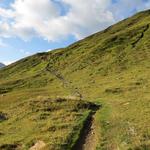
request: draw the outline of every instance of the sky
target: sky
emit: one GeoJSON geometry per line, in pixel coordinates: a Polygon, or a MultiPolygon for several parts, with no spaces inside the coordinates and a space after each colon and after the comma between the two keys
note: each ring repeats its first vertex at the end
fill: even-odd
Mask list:
{"type": "Polygon", "coordinates": [[[150,9],[150,0],[0,0],[0,62],[7,64],[9,64],[22,58],[39,52],[48,51],[61,47],[65,47],[72,43],[76,41],[84,38],[89,35],[102,30],[113,24],[138,12],[143,10],[150,9]]]}

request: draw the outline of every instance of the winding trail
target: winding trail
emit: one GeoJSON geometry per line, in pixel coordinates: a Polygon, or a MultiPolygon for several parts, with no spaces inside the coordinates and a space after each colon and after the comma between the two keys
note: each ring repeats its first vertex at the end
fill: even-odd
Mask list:
{"type": "Polygon", "coordinates": [[[94,116],[96,112],[99,108],[99,106],[97,106],[97,108],[91,113],[86,121],[82,130],[80,134],[80,137],[77,142],[74,146],[72,150],[94,150],[96,149],[97,141],[98,141],[97,139],[96,128],[95,124],[95,120],[94,116]]]}
{"type": "MultiPolygon", "coordinates": [[[[96,149],[97,141],[98,141],[97,138],[95,122],[95,120],[94,116],[97,111],[100,107],[99,105],[93,104],[92,104],[90,109],[92,110],[84,124],[83,129],[81,130],[79,138],[76,143],[72,149],[73,150],[94,150],[96,149]]],[[[48,63],[46,67],[46,71],[50,72],[53,75],[59,80],[63,83],[64,87],[69,88],[71,93],[71,95],[73,95],[82,99],[83,97],[78,88],[73,86],[70,81],[66,80],[64,77],[57,69],[53,68],[53,65],[49,63],[48,63]]]]}
{"type": "Polygon", "coordinates": [[[68,88],[70,92],[70,94],[76,97],[79,97],[81,100],[83,97],[81,93],[77,87],[73,87],[75,86],[71,84],[73,83],[68,80],[66,80],[66,79],[58,69],[54,68],[53,64],[49,63],[48,63],[45,69],[54,76],[56,76],[54,77],[62,82],[64,88],[68,88]]]}

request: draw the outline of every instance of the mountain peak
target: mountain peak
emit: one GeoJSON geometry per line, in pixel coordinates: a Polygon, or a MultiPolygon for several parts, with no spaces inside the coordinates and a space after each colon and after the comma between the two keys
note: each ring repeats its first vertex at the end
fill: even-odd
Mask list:
{"type": "Polygon", "coordinates": [[[6,66],[5,64],[1,63],[0,64],[0,68],[2,68],[6,66]]]}

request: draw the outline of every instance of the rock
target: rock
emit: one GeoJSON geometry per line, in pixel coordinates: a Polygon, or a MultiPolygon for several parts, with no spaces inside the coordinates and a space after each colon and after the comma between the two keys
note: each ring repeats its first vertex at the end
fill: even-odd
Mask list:
{"type": "Polygon", "coordinates": [[[29,149],[30,150],[39,150],[43,149],[46,145],[43,141],[37,141],[39,142],[35,143],[36,144],[29,149]]]}

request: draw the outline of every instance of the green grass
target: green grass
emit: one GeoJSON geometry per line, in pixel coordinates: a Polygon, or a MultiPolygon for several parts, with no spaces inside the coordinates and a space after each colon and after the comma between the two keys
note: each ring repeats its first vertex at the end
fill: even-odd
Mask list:
{"type": "Polygon", "coordinates": [[[46,97],[38,97],[33,99],[19,101],[14,103],[2,111],[6,116],[7,120],[2,120],[0,124],[0,147],[6,149],[10,146],[15,145],[20,149],[28,149],[33,146],[36,142],[40,140],[47,144],[47,149],[70,149],[75,143],[78,138],[82,125],[84,121],[88,116],[91,110],[89,109],[90,103],[85,102],[83,101],[66,99],[56,98],[58,99],[53,99],[46,97]]]}
{"type": "MultiPolygon", "coordinates": [[[[137,14],[112,26],[105,30],[90,36],[65,48],[56,50],[46,53],[42,53],[28,57],[5,68],[0,71],[0,111],[9,115],[13,113],[12,118],[8,116],[8,120],[0,122],[1,132],[7,133],[0,135],[0,143],[5,144],[9,144],[20,143],[26,147],[30,146],[38,140],[43,140],[49,146],[53,146],[57,149],[61,149],[65,146],[69,146],[77,140],[79,133],[85,119],[89,113],[89,109],[78,109],[76,113],[67,110],[79,103],[88,103],[80,101],[67,100],[60,105],[58,112],[62,111],[63,115],[55,112],[55,110],[49,113],[49,118],[42,120],[38,118],[45,112],[41,111],[36,113],[31,111],[29,104],[35,101],[37,97],[50,97],[55,100],[58,97],[74,97],[73,90],[78,89],[85,100],[95,103],[102,104],[102,108],[98,110],[95,116],[96,120],[96,128],[99,141],[97,143],[97,149],[104,150],[146,150],[150,149],[150,90],[150,31],[150,10],[137,14]],[[69,82],[68,86],[65,86],[60,79],[56,78],[54,74],[46,70],[47,65],[61,75],[65,80],[69,82]],[[56,132],[47,132],[46,129],[52,125],[56,132]],[[72,121],[67,120],[63,125],[62,119],[66,118],[70,114],[72,121]],[[33,116],[39,119],[36,123],[31,121],[33,116]],[[59,132],[61,126],[68,126],[59,132]],[[53,122],[53,117],[57,117],[56,122],[53,122]],[[75,126],[78,126],[78,130],[73,130],[75,126]],[[27,127],[22,125],[29,123],[27,127]],[[42,131],[43,127],[45,132],[37,132],[42,131]],[[23,104],[21,107],[19,104],[23,104]]],[[[38,104],[37,108],[45,107],[42,99],[38,104]]],[[[58,104],[54,102],[53,105],[58,104]]]]}

